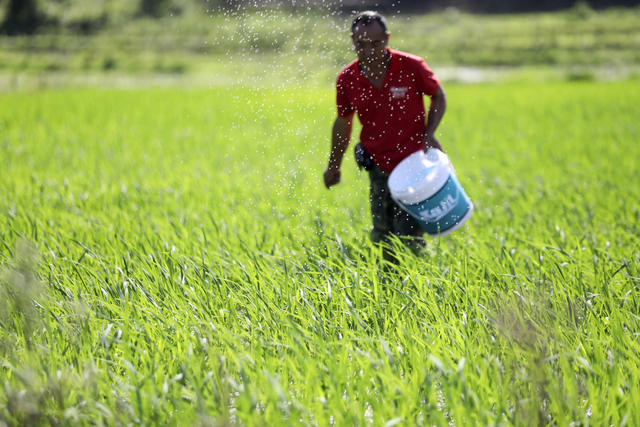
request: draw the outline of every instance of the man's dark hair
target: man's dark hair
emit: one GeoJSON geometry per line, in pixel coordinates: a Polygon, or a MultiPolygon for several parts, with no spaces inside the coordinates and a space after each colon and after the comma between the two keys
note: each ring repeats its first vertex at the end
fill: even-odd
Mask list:
{"type": "Polygon", "coordinates": [[[375,11],[365,11],[358,14],[354,19],[352,23],[351,30],[352,35],[358,26],[367,26],[375,22],[379,23],[382,28],[387,35],[388,33],[386,19],[382,15],[375,11]]]}

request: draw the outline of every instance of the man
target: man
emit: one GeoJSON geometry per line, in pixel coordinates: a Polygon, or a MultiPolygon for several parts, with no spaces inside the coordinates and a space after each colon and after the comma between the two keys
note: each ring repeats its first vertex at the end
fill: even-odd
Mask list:
{"type": "Polygon", "coordinates": [[[405,212],[391,199],[387,185],[388,176],[395,166],[412,153],[432,147],[443,150],[434,133],[446,109],[446,96],[438,80],[422,58],[388,48],[389,34],[384,17],[377,12],[367,11],[357,15],[352,23],[351,37],[358,58],[340,72],[337,79],[337,117],[333,125],[331,151],[327,168],[324,174],[324,182],[327,189],[340,182],[342,159],[349,143],[354,112],[358,114],[362,127],[360,142],[373,161],[373,167],[369,170],[370,184],[370,199],[373,227],[370,235],[373,242],[387,242],[392,235],[400,237],[414,249],[424,245],[423,231],[418,222],[405,212]],[[428,114],[425,114],[423,95],[431,97],[428,114]]]}

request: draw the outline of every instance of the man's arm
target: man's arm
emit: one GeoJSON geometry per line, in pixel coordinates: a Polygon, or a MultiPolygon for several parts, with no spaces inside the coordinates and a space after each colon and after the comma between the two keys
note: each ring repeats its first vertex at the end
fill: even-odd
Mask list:
{"type": "Polygon", "coordinates": [[[337,117],[334,123],[332,131],[332,143],[328,166],[324,174],[324,183],[327,188],[339,183],[341,174],[340,170],[341,162],[349,142],[351,134],[353,114],[346,117],[337,117]]]}
{"type": "Polygon", "coordinates": [[[441,145],[435,136],[435,132],[446,110],[446,96],[444,91],[441,86],[436,93],[431,97],[431,101],[427,117],[424,140],[425,142],[425,151],[432,147],[444,151],[441,145]]]}

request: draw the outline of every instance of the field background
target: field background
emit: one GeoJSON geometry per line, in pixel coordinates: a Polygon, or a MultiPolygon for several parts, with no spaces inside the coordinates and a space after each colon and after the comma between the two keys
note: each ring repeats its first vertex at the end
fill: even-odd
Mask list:
{"type": "MultiPolygon", "coordinates": [[[[49,6],[48,14],[58,25],[33,34],[0,38],[0,90],[77,86],[128,87],[171,85],[206,87],[225,87],[231,85],[289,86],[332,85],[337,71],[354,57],[348,37],[350,17],[330,8],[294,9],[233,10],[202,12],[202,8],[184,7],[182,13],[155,19],[135,17],[135,1],[106,2],[69,0],[57,8],[49,6]]],[[[444,80],[466,82],[514,80],[525,81],[616,79],[640,76],[640,8],[617,8],[595,11],[582,4],[569,10],[552,13],[473,15],[454,9],[432,14],[388,14],[392,46],[423,56],[444,80]]]]}
{"type": "Polygon", "coordinates": [[[392,45],[425,55],[437,73],[441,68],[450,106],[438,134],[477,210],[463,228],[447,237],[430,239],[426,253],[417,256],[398,247],[399,265],[389,266],[367,239],[370,225],[366,175],[357,171],[350,152],[345,159],[342,183],[328,192],[320,182],[329,150],[329,128],[335,114],[333,78],[351,55],[345,34],[348,17],[318,12],[270,10],[198,18],[185,13],[173,19],[132,22],[114,19],[104,28],[81,37],[65,26],[29,36],[0,37],[3,92],[0,96],[0,346],[1,356],[0,422],[10,424],[57,424],[298,425],[637,424],[640,420],[639,322],[640,238],[639,136],[638,9],[616,9],[600,12],[576,8],[553,14],[478,16],[452,11],[426,16],[391,16],[392,45]],[[279,49],[251,46],[251,42],[272,46],[270,37],[283,37],[279,49]],[[420,31],[437,34],[439,44],[419,36],[420,31]]]}

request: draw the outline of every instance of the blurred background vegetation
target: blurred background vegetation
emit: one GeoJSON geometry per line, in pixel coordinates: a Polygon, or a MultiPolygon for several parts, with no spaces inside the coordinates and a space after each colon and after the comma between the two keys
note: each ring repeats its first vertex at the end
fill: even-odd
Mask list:
{"type": "Polygon", "coordinates": [[[290,1],[198,0],[0,0],[0,89],[19,87],[24,79],[37,78],[46,85],[77,80],[87,83],[93,77],[101,82],[107,76],[177,80],[217,85],[247,82],[307,82],[332,83],[337,70],[353,58],[348,36],[349,17],[356,11],[369,8],[382,10],[387,15],[392,33],[391,46],[421,55],[447,79],[482,80],[517,70],[520,76],[545,77],[556,74],[575,79],[637,77],[640,64],[640,1],[576,1],[438,0],[427,1],[397,0],[290,1]]]}

